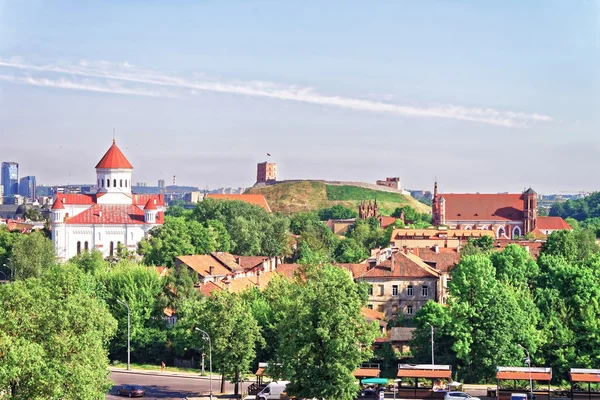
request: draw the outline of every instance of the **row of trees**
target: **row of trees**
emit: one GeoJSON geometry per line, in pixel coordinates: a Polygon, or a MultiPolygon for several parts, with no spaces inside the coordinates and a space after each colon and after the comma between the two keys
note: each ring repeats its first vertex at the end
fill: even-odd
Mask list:
{"type": "Polygon", "coordinates": [[[596,237],[600,237],[600,192],[596,192],[581,199],[569,200],[563,203],[554,203],[550,209],[549,214],[552,216],[559,216],[567,220],[572,227],[578,227],[591,230],[595,233],[596,237]]]}
{"type": "Polygon", "coordinates": [[[497,366],[521,365],[523,351],[517,344],[524,346],[531,352],[533,364],[553,367],[555,380],[567,379],[568,367],[595,368],[600,357],[600,278],[600,258],[597,245],[581,242],[573,232],[559,231],[549,236],[537,261],[532,258],[526,250],[516,245],[509,245],[502,252],[486,251],[482,242],[478,252],[463,257],[452,273],[452,279],[449,285],[449,305],[443,306],[430,301],[414,316],[418,327],[413,343],[415,361],[430,361],[430,349],[428,345],[429,323],[435,327],[436,361],[454,365],[459,379],[475,382],[492,380],[497,366]]]}

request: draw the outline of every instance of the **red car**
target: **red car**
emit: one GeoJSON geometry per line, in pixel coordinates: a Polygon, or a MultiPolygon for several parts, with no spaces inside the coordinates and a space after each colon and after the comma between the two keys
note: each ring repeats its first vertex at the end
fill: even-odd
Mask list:
{"type": "Polygon", "coordinates": [[[145,393],[142,387],[141,386],[133,385],[125,385],[123,386],[117,390],[116,394],[120,396],[137,397],[144,397],[145,393]]]}

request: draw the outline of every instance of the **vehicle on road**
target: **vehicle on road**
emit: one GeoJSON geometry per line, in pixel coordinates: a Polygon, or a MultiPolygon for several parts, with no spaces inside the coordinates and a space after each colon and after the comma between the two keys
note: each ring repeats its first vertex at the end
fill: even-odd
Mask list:
{"type": "Polygon", "coordinates": [[[286,391],[286,387],[289,382],[287,381],[280,381],[278,382],[271,382],[263,389],[257,394],[256,398],[259,400],[263,400],[280,399],[284,396],[286,391]]]}
{"type": "Polygon", "coordinates": [[[117,388],[116,394],[119,396],[138,397],[144,397],[145,393],[144,389],[140,386],[136,385],[123,385],[123,386],[118,389],[117,388]]]}
{"type": "Polygon", "coordinates": [[[511,396],[511,400],[528,400],[529,396],[527,394],[523,393],[512,393],[511,396]]]}
{"type": "Polygon", "coordinates": [[[467,400],[465,399],[474,400],[481,400],[478,398],[470,395],[464,392],[456,391],[451,391],[447,392],[444,398],[446,400],[467,400]]]}
{"type": "Polygon", "coordinates": [[[377,390],[373,389],[363,389],[358,392],[357,398],[360,399],[379,399],[379,394],[377,390]]]}

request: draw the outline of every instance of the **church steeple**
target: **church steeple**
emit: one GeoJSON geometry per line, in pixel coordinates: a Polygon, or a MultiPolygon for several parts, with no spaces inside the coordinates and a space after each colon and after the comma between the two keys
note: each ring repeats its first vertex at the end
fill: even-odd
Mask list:
{"type": "Polygon", "coordinates": [[[101,159],[96,166],[97,182],[97,193],[107,194],[110,193],[121,193],[131,197],[131,178],[133,167],[116,144],[116,139],[113,137],[111,146],[101,159]]]}

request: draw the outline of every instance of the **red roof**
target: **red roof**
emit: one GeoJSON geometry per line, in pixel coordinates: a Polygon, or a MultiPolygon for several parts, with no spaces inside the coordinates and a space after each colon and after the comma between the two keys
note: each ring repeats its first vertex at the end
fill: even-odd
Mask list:
{"type": "Polygon", "coordinates": [[[211,281],[204,283],[200,285],[200,290],[204,295],[209,297],[213,291],[216,291],[223,290],[222,288],[211,281]]]}
{"type": "Polygon", "coordinates": [[[57,198],[51,208],[53,210],[61,209],[65,209],[65,208],[62,201],[58,199],[57,198]]]}
{"type": "Polygon", "coordinates": [[[96,166],[95,169],[133,169],[133,167],[121,151],[117,146],[115,141],[113,138],[113,144],[105,154],[96,166]]]}
{"type": "Polygon", "coordinates": [[[460,256],[457,249],[438,247],[436,252],[435,249],[427,248],[416,248],[412,249],[413,253],[423,259],[426,263],[431,262],[435,263],[435,268],[442,272],[448,272],[460,261],[460,256]]]}
{"type": "Polygon", "coordinates": [[[502,371],[498,371],[497,374],[497,379],[502,380],[527,380],[531,379],[537,381],[551,381],[551,373],[547,372],[532,372],[502,371]]]}
{"type": "Polygon", "coordinates": [[[243,201],[252,204],[257,205],[263,208],[268,212],[272,212],[263,194],[208,194],[207,197],[219,200],[234,200],[243,201]]]}
{"type": "Polygon", "coordinates": [[[385,216],[379,216],[380,226],[384,229],[393,224],[396,222],[396,218],[395,217],[385,216]]]}
{"type": "Polygon", "coordinates": [[[540,217],[537,217],[536,225],[536,229],[543,230],[570,230],[573,228],[569,224],[560,217],[552,216],[544,216],[540,217]]]}
{"type": "Polygon", "coordinates": [[[451,370],[432,370],[426,369],[428,370],[410,369],[399,369],[396,377],[432,378],[440,378],[451,379],[451,370]]]}
{"type": "Polygon", "coordinates": [[[132,200],[133,204],[139,206],[143,206],[147,205],[148,201],[151,200],[156,200],[155,204],[158,206],[164,206],[164,195],[162,194],[133,194],[132,196],[132,200]]]}
{"type": "Polygon", "coordinates": [[[570,374],[572,383],[573,382],[600,382],[600,376],[599,374],[587,373],[575,373],[571,372],[570,374]]]}
{"type": "Polygon", "coordinates": [[[148,200],[145,206],[144,205],[144,210],[157,210],[156,201],[156,199],[148,199],[148,200]]]}
{"type": "Polygon", "coordinates": [[[394,254],[393,272],[392,269],[392,264],[391,260],[387,260],[378,265],[371,268],[367,268],[366,272],[359,277],[361,278],[397,277],[402,278],[408,277],[413,278],[429,278],[433,277],[437,278],[440,276],[440,272],[428,265],[421,259],[417,256],[415,254],[400,252],[394,254]]]}
{"type": "MultiPolygon", "coordinates": [[[[101,205],[97,204],[84,211],[66,220],[66,224],[144,224],[144,211],[134,205],[101,205]]],[[[157,224],[164,224],[164,218],[163,213],[158,213],[156,220],[157,224]]]]}
{"type": "Polygon", "coordinates": [[[372,377],[374,378],[379,377],[380,372],[380,368],[358,368],[353,372],[353,376],[355,377],[364,378],[372,377]]]}
{"type": "Polygon", "coordinates": [[[56,194],[56,201],[60,200],[65,204],[88,205],[96,204],[96,195],[92,194],[56,194]]]}
{"type": "Polygon", "coordinates": [[[437,196],[439,200],[442,196],[445,200],[445,217],[447,221],[522,221],[524,217],[524,202],[521,194],[445,194],[437,196]]]}
{"type": "Polygon", "coordinates": [[[384,315],[380,312],[376,310],[372,309],[370,309],[367,307],[361,307],[361,313],[366,319],[370,321],[375,320],[382,320],[384,319],[384,315]]]}

